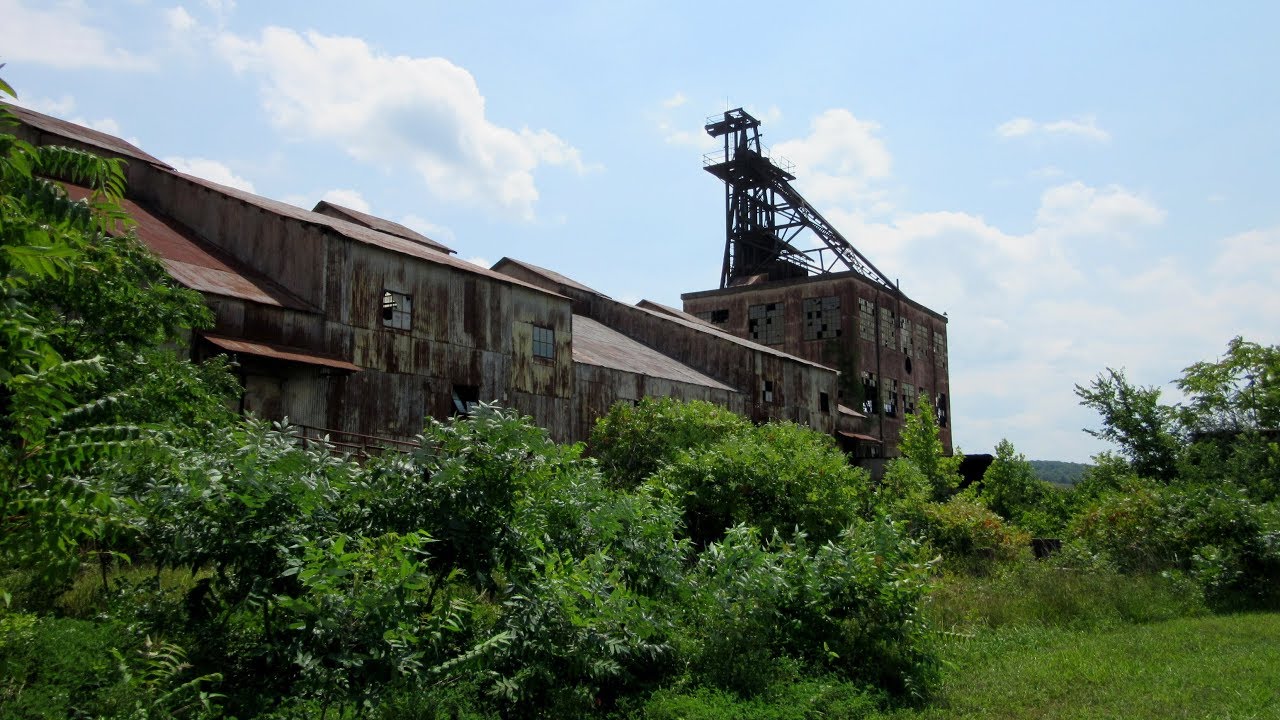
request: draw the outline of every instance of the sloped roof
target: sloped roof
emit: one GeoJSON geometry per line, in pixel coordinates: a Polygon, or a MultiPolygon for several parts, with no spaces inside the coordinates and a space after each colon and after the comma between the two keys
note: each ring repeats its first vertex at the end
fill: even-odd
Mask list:
{"type": "Polygon", "coordinates": [[[378,231],[415,241],[442,252],[449,254],[455,254],[454,250],[404,225],[327,201],[321,200],[312,210],[321,214],[339,217],[378,231]]]}
{"type": "Polygon", "coordinates": [[[504,257],[491,267],[497,272],[500,266],[509,264],[525,269],[535,274],[542,276],[551,281],[581,291],[597,295],[604,298],[609,298],[605,294],[584,285],[568,277],[554,271],[508,257],[504,257]]]}
{"type": "MultiPolygon", "coordinates": [[[[264,275],[241,263],[229,255],[199,239],[194,233],[177,223],[154,214],[134,201],[125,199],[121,205],[135,222],[137,236],[160,260],[172,277],[181,284],[198,292],[242,299],[257,303],[312,312],[320,311],[264,275]]],[[[64,183],[69,196],[77,200],[87,199],[91,192],[88,188],[64,183]]]]}
{"type": "Polygon", "coordinates": [[[693,315],[670,306],[646,299],[642,299],[635,304],[638,307],[659,312],[686,320],[714,327],[715,325],[693,315]]]}
{"type": "Polygon", "coordinates": [[[510,284],[519,286],[552,296],[562,297],[555,292],[469,262],[430,248],[418,242],[380,231],[346,220],[322,214],[174,170],[167,170],[170,174],[207,189],[239,200],[277,215],[299,221],[328,228],[340,235],[354,241],[425,261],[510,284]]]}
{"type": "Polygon", "coordinates": [[[736,392],[735,389],[689,367],[627,336],[585,316],[572,315],[573,362],[631,372],[650,377],[661,378],[736,392]]]}
{"type": "Polygon", "coordinates": [[[75,142],[104,150],[112,154],[125,156],[163,167],[169,166],[126,141],[108,134],[11,104],[0,102],[0,107],[5,108],[25,124],[43,131],[66,138],[75,142]]]}

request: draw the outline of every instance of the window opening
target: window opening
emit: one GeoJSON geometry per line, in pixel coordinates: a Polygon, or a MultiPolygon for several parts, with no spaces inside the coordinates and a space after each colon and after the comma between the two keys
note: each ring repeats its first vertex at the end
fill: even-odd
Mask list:
{"type": "Polygon", "coordinates": [[[455,384],[452,391],[453,411],[453,415],[469,416],[479,404],[479,395],[480,391],[479,386],[471,385],[461,385],[455,384]]]}
{"type": "Polygon", "coordinates": [[[861,339],[869,341],[875,341],[875,322],[873,304],[870,300],[863,298],[858,298],[859,328],[859,335],[861,339]]]}
{"type": "Polygon", "coordinates": [[[717,309],[715,310],[705,311],[696,313],[695,316],[702,320],[709,322],[713,324],[722,325],[727,324],[729,316],[729,309],[717,309]]]}
{"type": "Polygon", "coordinates": [[[763,305],[754,305],[749,307],[748,318],[748,327],[751,340],[767,344],[781,344],[783,340],[783,314],[784,304],[780,302],[763,305]]]}
{"type": "Polygon", "coordinates": [[[914,414],[916,409],[916,389],[913,384],[903,383],[903,398],[902,396],[904,414],[914,414]]]}
{"type": "Polygon", "coordinates": [[[803,300],[803,308],[805,321],[804,332],[804,340],[820,340],[837,338],[841,336],[840,320],[840,306],[839,297],[835,296],[808,298],[803,300]]]}
{"type": "Polygon", "coordinates": [[[897,380],[890,378],[886,378],[882,386],[883,395],[882,400],[883,411],[886,416],[896,416],[898,408],[898,389],[897,380]]]}
{"type": "Polygon", "coordinates": [[[934,363],[945,369],[947,365],[947,356],[946,337],[944,333],[934,330],[933,335],[934,363]]]}
{"type": "Polygon", "coordinates": [[[820,411],[826,413],[830,413],[830,405],[829,394],[826,392],[820,392],[820,411]]]}
{"type": "Polygon", "coordinates": [[[763,402],[770,403],[774,402],[774,383],[770,380],[765,380],[763,383],[762,398],[763,402]]]}
{"type": "Polygon", "coordinates": [[[384,289],[381,300],[382,323],[384,327],[400,330],[410,330],[412,325],[412,303],[410,295],[384,289]]]}
{"type": "Polygon", "coordinates": [[[861,375],[863,387],[863,401],[861,410],[864,414],[871,415],[876,414],[876,401],[878,397],[878,378],[875,372],[863,371],[861,375]]]}
{"type": "Polygon", "coordinates": [[[533,326],[532,347],[532,353],[535,358],[549,359],[554,359],[555,349],[554,330],[550,328],[536,325],[533,326]]]}
{"type": "Polygon", "coordinates": [[[947,427],[948,421],[947,395],[944,393],[939,393],[936,400],[936,416],[939,427],[943,428],[947,427]]]}
{"type": "Polygon", "coordinates": [[[895,346],[896,331],[894,313],[891,309],[881,306],[879,310],[880,334],[880,341],[881,345],[892,350],[895,346]]]}

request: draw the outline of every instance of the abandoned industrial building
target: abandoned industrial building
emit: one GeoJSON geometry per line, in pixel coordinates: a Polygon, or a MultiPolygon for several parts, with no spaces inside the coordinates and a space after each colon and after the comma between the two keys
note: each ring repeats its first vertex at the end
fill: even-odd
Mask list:
{"type": "MultiPolygon", "coordinates": [[[[739,109],[707,124],[708,133],[724,139],[724,149],[706,168],[726,183],[727,237],[721,288],[683,295],[683,311],[650,301],[626,304],[552,271],[509,257],[486,269],[455,257],[453,250],[404,226],[325,201],[307,210],[188,175],[118,138],[16,106],[3,106],[19,120],[18,136],[27,142],[78,147],[127,161],[127,210],[136,222],[137,237],[158,256],[176,282],[202,293],[215,317],[214,327],[192,338],[190,350],[196,360],[220,353],[234,357],[243,387],[241,410],[272,419],[287,418],[308,433],[324,434],[345,447],[387,446],[407,442],[422,428],[423,418],[466,413],[476,401],[495,401],[530,415],[558,441],[586,439],[595,420],[617,402],[652,397],[706,400],[758,421],[783,418],[838,437],[850,454],[867,462],[893,452],[902,420],[921,396],[935,405],[950,450],[945,317],[908,299],[790,188],[791,175],[759,146],[758,121],[739,109]],[[805,227],[822,241],[816,250],[799,251],[791,241],[805,227]]],[[[83,198],[89,190],[68,184],[70,195],[83,198]]]]}

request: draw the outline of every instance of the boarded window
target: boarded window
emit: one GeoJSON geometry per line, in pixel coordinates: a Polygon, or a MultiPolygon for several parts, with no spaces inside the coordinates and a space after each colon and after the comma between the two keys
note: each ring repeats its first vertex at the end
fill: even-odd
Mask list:
{"type": "Polygon", "coordinates": [[[890,309],[882,306],[878,308],[879,312],[880,334],[880,344],[887,348],[895,348],[896,331],[895,316],[894,312],[890,309]]]}
{"type": "Polygon", "coordinates": [[[863,298],[859,298],[858,302],[859,318],[858,316],[859,335],[861,339],[869,341],[874,341],[875,337],[875,330],[874,305],[870,300],[863,298]]]}
{"type": "Polygon", "coordinates": [[[840,302],[838,297],[834,296],[829,297],[809,298],[803,300],[803,307],[805,323],[803,336],[805,340],[820,340],[837,338],[841,336],[840,318],[840,302]]]}
{"type": "Polygon", "coordinates": [[[864,414],[873,415],[877,413],[878,383],[878,378],[876,373],[866,371],[862,371],[861,376],[863,388],[863,401],[861,410],[864,414]]]}
{"type": "Polygon", "coordinates": [[[555,347],[554,330],[550,328],[536,325],[534,325],[532,339],[532,352],[534,357],[551,360],[555,358],[555,347]]]}
{"type": "Polygon", "coordinates": [[[409,295],[389,290],[384,290],[381,299],[381,310],[382,326],[400,330],[410,330],[412,326],[412,301],[409,295]]]}
{"type": "Polygon", "coordinates": [[[748,327],[751,340],[766,344],[782,344],[784,336],[783,321],[784,303],[779,302],[762,305],[754,305],[749,307],[748,316],[748,327]]]}
{"type": "Polygon", "coordinates": [[[704,311],[696,313],[695,316],[712,324],[723,325],[728,322],[729,314],[729,309],[715,309],[717,310],[704,311]]]}

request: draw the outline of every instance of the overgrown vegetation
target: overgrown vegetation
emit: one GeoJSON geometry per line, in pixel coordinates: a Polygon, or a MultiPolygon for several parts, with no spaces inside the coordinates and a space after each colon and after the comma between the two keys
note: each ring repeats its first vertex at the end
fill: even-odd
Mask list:
{"type": "Polygon", "coordinates": [[[1189,401],[1173,407],[1111,370],[1079,393],[1104,419],[1099,435],[1118,442],[1123,454],[1103,456],[1072,491],[1052,487],[1005,441],[982,483],[959,491],[959,457],[945,457],[927,398],[907,420],[900,453],[879,481],[849,464],[830,439],[788,422],[756,425],[711,404],[653,400],[619,405],[599,421],[588,445],[561,446],[514,411],[482,405],[471,417],[426,423],[415,451],[358,463],[289,430],[229,413],[235,383],[223,364],[191,365],[170,350],[209,319],[197,295],[177,288],[132,236],[119,204],[124,182],[121,164],[63,148],[34,148],[0,133],[0,600],[0,715],[7,717],[517,718],[522,717],[853,718],[934,698],[943,658],[963,639],[1037,628],[1076,633],[1273,602],[1280,557],[1277,349],[1234,340],[1224,360],[1190,366],[1180,384],[1189,401]],[[1031,538],[1063,541],[1054,555],[1033,560],[1031,538]],[[89,201],[74,202],[54,179],[91,188],[89,201]]]}

